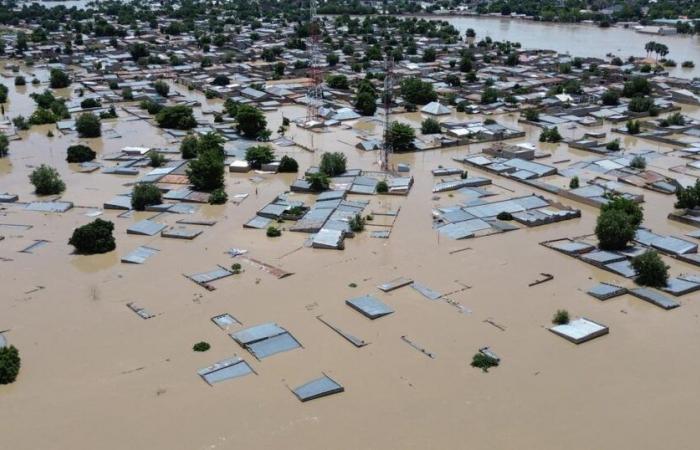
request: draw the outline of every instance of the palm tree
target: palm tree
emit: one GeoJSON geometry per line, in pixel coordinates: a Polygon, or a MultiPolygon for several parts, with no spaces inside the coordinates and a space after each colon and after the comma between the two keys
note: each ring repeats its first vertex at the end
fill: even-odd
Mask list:
{"type": "Polygon", "coordinates": [[[655,48],[657,44],[653,41],[650,41],[646,43],[644,48],[645,48],[647,56],[647,58],[649,57],[651,52],[654,51],[655,48]]]}

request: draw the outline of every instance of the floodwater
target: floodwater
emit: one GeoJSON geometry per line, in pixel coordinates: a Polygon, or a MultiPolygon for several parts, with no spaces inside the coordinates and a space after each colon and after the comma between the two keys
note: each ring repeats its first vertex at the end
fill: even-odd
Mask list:
{"type": "Polygon", "coordinates": [[[474,29],[479,40],[488,36],[495,40],[519,42],[527,49],[549,49],[574,56],[604,58],[611,53],[625,59],[630,56],[646,56],[644,46],[649,40],[667,45],[670,52],[667,58],[675,60],[678,65],[674,68],[666,68],[672,76],[690,78],[700,75],[700,36],[677,35],[667,36],[653,35],[638,33],[632,29],[619,26],[603,28],[590,24],[573,24],[541,22],[494,17],[458,17],[450,16],[443,19],[453,25],[463,36],[468,28],[474,29]],[[695,62],[696,68],[682,68],[681,63],[687,60],[695,62]]]}
{"type": "MultiPolygon", "coordinates": [[[[101,217],[116,223],[117,251],[105,255],[75,256],[66,242],[75,227],[91,221],[82,207],[61,215],[33,213],[11,205],[0,210],[0,223],[34,225],[30,230],[2,229],[0,245],[0,329],[22,354],[22,369],[15,384],[0,387],[0,448],[7,449],[266,449],[539,449],[543,450],[607,448],[694,449],[700,435],[693,423],[700,399],[697,377],[700,366],[700,306],[697,293],[683,296],[681,308],[668,312],[627,296],[600,303],[584,293],[598,281],[628,282],[537,244],[544,240],[592,233],[597,210],[564,200],[583,211],[580,219],[471,240],[453,241],[439,237],[432,228],[431,209],[465,200],[459,193],[432,195],[432,168],[456,165],[451,158],[480,150],[484,144],[392,156],[392,163],[407,162],[416,181],[409,197],[371,197],[370,211],[402,208],[389,240],[368,238],[368,230],[347,241],[344,252],[303,248],[304,234],[284,232],[278,239],[267,238],[262,230],[245,230],[241,225],[290,184],[293,175],[262,175],[263,181],[253,184],[250,174],[227,174],[227,193],[251,195],[239,205],[206,206],[196,215],[219,221],[192,242],[125,234],[126,227],[150,214],[140,213],[128,219],[108,210],[101,217]],[[289,330],[305,347],[258,362],[209,320],[227,311],[248,326],[273,321],[289,330]],[[245,272],[213,283],[217,290],[207,291],[182,276],[235,262],[223,252],[232,247],[249,249],[250,256],[295,274],[280,280],[242,261],[245,272]],[[610,326],[610,334],[577,347],[547,331],[553,313],[562,308],[610,326]],[[245,358],[258,373],[209,387],[195,371],[236,354],[245,358]],[[323,373],[345,386],[345,393],[301,404],[289,390],[323,373]],[[410,277],[445,294],[464,311],[444,301],[428,301],[408,286],[385,295],[374,286],[399,276],[410,277]],[[344,305],[346,298],[373,293],[397,312],[372,322],[344,305]],[[502,358],[502,365],[485,373],[469,366],[473,353],[487,344],[502,358]],[[162,250],[143,265],[123,265],[118,258],[140,245],[149,245],[162,250]],[[317,315],[372,344],[358,350],[315,319],[317,315]],[[130,301],[157,315],[144,321],[126,307],[130,301]],[[17,252],[36,239],[51,241],[31,255],[17,252]],[[429,359],[399,339],[404,335],[436,355],[429,359]],[[192,352],[191,346],[202,339],[213,346],[207,353],[192,352]],[[555,279],[535,287],[527,287],[545,271],[555,279]]],[[[10,156],[0,162],[0,191],[17,192],[22,202],[34,199],[26,178],[32,167],[44,162],[57,166],[68,186],[62,197],[90,209],[130,189],[131,178],[99,173],[79,174],[63,161],[66,146],[79,141],[75,136],[46,137],[46,127],[38,127],[10,145],[10,156]]],[[[298,159],[302,170],[319,161],[321,151],[343,151],[353,168],[376,169],[377,153],[356,151],[357,132],[343,127],[314,135],[315,154],[296,147],[277,149],[298,159]]],[[[130,121],[124,113],[111,124],[123,137],[88,141],[101,155],[128,145],[173,146],[158,129],[144,121],[130,121]]],[[[692,228],[666,220],[673,199],[644,190],[646,222],[655,232],[683,235],[692,228]]],[[[532,193],[532,188],[471,169],[469,173],[493,178],[495,199],[532,193]]],[[[589,159],[592,155],[549,144],[539,147],[554,154],[542,162],[589,159]]],[[[283,117],[303,117],[304,108],[290,106],[269,114],[270,129],[276,130],[283,117]]],[[[8,115],[34,108],[12,86],[8,115]]],[[[292,126],[287,136],[308,147],[311,133],[292,126]]],[[[697,271],[693,267],[665,258],[673,274],[697,271]]],[[[672,149],[625,138],[627,148],[672,149]]],[[[380,137],[380,122],[357,126],[380,137]]],[[[409,114],[396,119],[418,124],[421,114],[409,114]]],[[[527,128],[528,137],[513,142],[536,141],[538,130],[527,128]]],[[[156,219],[170,225],[182,216],[164,215],[156,219]]],[[[564,136],[581,136],[582,130],[561,129],[564,136]]],[[[497,117],[513,125],[516,115],[497,117]]]]}

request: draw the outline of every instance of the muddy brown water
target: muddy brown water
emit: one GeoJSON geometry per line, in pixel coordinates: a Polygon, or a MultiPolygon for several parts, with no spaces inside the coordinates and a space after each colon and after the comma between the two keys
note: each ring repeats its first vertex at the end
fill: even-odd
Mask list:
{"type": "MultiPolygon", "coordinates": [[[[175,449],[299,448],[308,449],[488,449],[695,448],[699,435],[692,424],[700,399],[698,387],[700,322],[699,293],[681,297],[682,308],[667,312],[628,296],[600,302],[584,294],[596,281],[630,282],[538,245],[543,240],[592,233],[597,210],[565,200],[583,211],[580,219],[471,240],[450,241],[432,230],[431,209],[465,200],[459,193],[444,193],[433,201],[431,168],[456,165],[450,158],[481,150],[483,144],[392,156],[392,163],[407,162],[416,181],[409,197],[371,197],[370,210],[402,208],[389,240],[372,239],[366,231],[347,241],[344,252],[304,248],[305,234],[285,232],[280,238],[268,239],[262,230],[244,230],[241,225],[288,186],[294,175],[263,175],[263,182],[252,184],[249,174],[226,174],[228,194],[250,193],[240,205],[205,206],[195,215],[219,221],[192,242],[125,234],[127,226],[153,214],[141,212],[126,220],[107,210],[101,217],[115,222],[118,250],[101,256],[75,256],[66,242],[74,228],[92,220],[81,207],[64,214],[40,214],[9,205],[0,211],[0,223],[33,224],[31,230],[1,229],[0,260],[0,328],[21,351],[22,367],[17,383],[0,387],[0,449],[132,448],[175,449]],[[209,320],[227,311],[249,326],[273,320],[290,331],[305,347],[257,361],[209,320]],[[243,261],[244,273],[215,282],[216,291],[207,291],[182,276],[235,262],[223,252],[232,247],[249,249],[249,256],[295,273],[281,281],[243,261]],[[560,307],[610,326],[610,334],[577,347],[545,330],[554,312],[560,307]],[[208,387],[195,371],[238,353],[259,373],[208,387]],[[289,390],[323,373],[345,385],[345,393],[301,404],[289,390]],[[465,311],[443,301],[428,301],[408,286],[384,295],[374,286],[399,276],[410,277],[448,296],[465,311]],[[397,312],[372,322],[344,305],[346,298],[373,293],[397,312]],[[469,366],[473,353],[487,344],[504,360],[487,374],[469,366]],[[139,245],[149,245],[162,250],[142,265],[120,264],[119,258],[139,245]],[[315,319],[317,315],[372,344],[358,350],[315,319]],[[143,321],[125,306],[130,300],[158,315],[143,321]],[[36,238],[51,241],[33,254],[17,253],[36,238]],[[404,335],[437,356],[431,360],[399,339],[404,335]],[[554,280],[535,287],[527,287],[544,272],[554,274],[554,280]],[[191,346],[202,339],[212,344],[209,352],[193,353],[191,346]],[[488,318],[506,331],[485,322],[488,318]]],[[[102,155],[128,145],[171,146],[160,130],[143,121],[129,121],[123,117],[104,126],[116,128],[122,138],[81,140],[73,136],[46,137],[47,127],[35,127],[10,145],[10,157],[0,160],[0,190],[18,193],[22,202],[35,199],[26,177],[41,162],[56,166],[69,187],[61,197],[82,206],[99,207],[114,195],[129,191],[133,178],[97,173],[81,174],[64,161],[66,146],[85,141],[102,155]]],[[[355,150],[356,131],[340,127],[314,136],[317,154],[296,148],[277,149],[295,156],[303,169],[319,161],[321,151],[344,151],[351,167],[376,170],[377,153],[355,150]]],[[[657,232],[683,235],[693,228],[666,220],[673,198],[644,190],[646,224],[657,232]]],[[[469,173],[492,177],[499,198],[532,193],[532,188],[469,168],[469,173]]],[[[537,145],[555,155],[543,161],[592,159],[592,155],[559,145],[537,145]]],[[[31,101],[12,87],[8,115],[31,113],[31,101]]],[[[287,107],[269,114],[270,128],[276,131],[282,116],[303,117],[303,107],[287,107]]],[[[309,133],[292,125],[288,135],[306,146],[310,143],[309,133]]],[[[625,137],[626,148],[672,149],[625,137]]],[[[666,258],[673,274],[697,271],[694,267],[666,258]]],[[[539,130],[527,128],[528,136],[515,142],[536,142],[539,130]]],[[[682,160],[671,155],[658,162],[668,168],[682,160]]],[[[564,136],[581,136],[584,129],[561,129],[564,136]]],[[[170,225],[183,216],[165,215],[158,219],[170,225]]],[[[399,118],[417,126],[420,113],[399,118]]],[[[379,136],[381,125],[358,126],[379,136]]],[[[500,116],[499,120],[514,124],[516,116],[500,116]]]]}

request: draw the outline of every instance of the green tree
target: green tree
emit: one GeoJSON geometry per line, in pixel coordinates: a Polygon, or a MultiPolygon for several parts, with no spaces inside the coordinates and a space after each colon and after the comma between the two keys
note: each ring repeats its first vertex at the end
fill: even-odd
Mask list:
{"type": "Polygon", "coordinates": [[[193,115],[193,112],[191,107],[184,105],[177,105],[164,107],[156,114],[156,121],[161,128],[166,128],[182,130],[188,130],[196,127],[197,123],[193,115]]]}
{"type": "Polygon", "coordinates": [[[71,80],[69,76],[63,71],[59,69],[52,69],[50,72],[50,87],[54,89],[65,88],[71,84],[71,80]]]}
{"type": "Polygon", "coordinates": [[[245,155],[245,158],[251,168],[256,169],[261,169],[262,164],[267,164],[274,161],[274,151],[270,146],[266,145],[258,145],[247,148],[245,155]]]}
{"type": "Polygon", "coordinates": [[[632,266],[637,273],[635,280],[638,285],[649,286],[658,288],[667,287],[668,276],[668,268],[670,267],[665,264],[657,252],[653,250],[647,250],[646,252],[632,259],[632,266]]]}
{"type": "Polygon", "coordinates": [[[154,184],[139,183],[134,186],[132,193],[131,200],[132,208],[139,211],[143,211],[148,206],[162,204],[162,193],[154,184]]]}
{"type": "Polygon", "coordinates": [[[0,133],[0,158],[3,157],[7,156],[9,152],[9,142],[8,137],[4,134],[0,133]]]}
{"type": "Polygon", "coordinates": [[[67,154],[66,161],[70,163],[80,163],[94,160],[96,156],[96,152],[93,151],[90,147],[83,145],[72,145],[67,148],[67,154]]]}
{"type": "Polygon", "coordinates": [[[180,151],[183,159],[191,159],[196,157],[197,155],[198,139],[196,135],[188,134],[190,135],[185,136],[180,145],[180,151]]]}
{"type": "Polygon", "coordinates": [[[337,176],[343,174],[346,170],[346,157],[343,153],[337,152],[333,152],[331,153],[327,152],[322,154],[320,166],[320,171],[326,174],[331,177],[337,176]]]}
{"type": "Polygon", "coordinates": [[[415,131],[409,124],[397,122],[393,122],[391,123],[388,135],[388,141],[392,149],[396,151],[403,151],[413,149],[413,142],[415,138],[415,131]]]}
{"type": "Polygon", "coordinates": [[[65,183],[62,181],[58,172],[55,168],[43,164],[33,170],[29,177],[30,181],[34,187],[37,195],[56,195],[62,193],[65,189],[65,183]]]}
{"type": "Polygon", "coordinates": [[[441,132],[441,128],[439,122],[432,118],[428,118],[423,120],[421,124],[421,130],[422,134],[426,135],[433,134],[438,134],[441,132]]]}
{"type": "Polygon", "coordinates": [[[640,226],[644,218],[643,215],[643,209],[640,205],[629,199],[618,195],[616,195],[609,199],[606,203],[601,206],[601,212],[605,212],[613,210],[617,210],[622,212],[627,215],[631,224],[636,228],[640,226]]]}
{"type": "Polygon", "coordinates": [[[21,359],[18,350],[13,345],[0,348],[0,384],[9,384],[14,382],[18,375],[21,365],[21,359]]]}
{"type": "Polygon", "coordinates": [[[329,87],[333,89],[349,89],[349,84],[346,75],[330,75],[326,78],[326,82],[329,87]]]}
{"type": "Polygon", "coordinates": [[[602,211],[598,217],[595,232],[598,238],[600,248],[604,250],[622,250],[626,248],[629,242],[634,239],[636,231],[636,227],[632,224],[628,215],[624,212],[616,209],[606,211],[602,211]]]}
{"type": "Polygon", "coordinates": [[[169,93],[170,89],[168,83],[162,80],[157,80],[153,85],[154,88],[159,95],[163,97],[167,97],[169,93]]]}
{"type": "Polygon", "coordinates": [[[237,125],[238,131],[249,138],[256,138],[267,128],[267,122],[263,113],[256,107],[249,105],[239,105],[236,115],[237,125]]]}
{"type": "Polygon", "coordinates": [[[601,95],[601,100],[603,105],[610,106],[615,106],[619,104],[619,98],[620,96],[618,91],[613,89],[609,89],[601,95]]]}
{"type": "Polygon", "coordinates": [[[356,97],[355,103],[355,107],[360,114],[364,116],[372,116],[375,114],[377,107],[376,102],[377,98],[373,93],[365,91],[358,93],[356,97]]]}
{"type": "Polygon", "coordinates": [[[92,113],[85,113],[80,115],[76,121],[76,129],[80,137],[85,138],[92,138],[101,136],[101,122],[99,117],[92,113]]]}
{"type": "Polygon", "coordinates": [[[481,96],[481,103],[484,104],[489,104],[497,102],[499,93],[496,89],[488,87],[489,88],[484,89],[484,90],[481,96]]]}
{"type": "Polygon", "coordinates": [[[279,172],[284,173],[294,173],[298,172],[298,162],[293,158],[289,156],[285,155],[281,158],[279,168],[279,172]]]}
{"type": "Polygon", "coordinates": [[[116,248],[115,240],[113,236],[114,224],[110,221],[106,221],[99,218],[88,224],[82,226],[75,229],[68,243],[75,248],[76,253],[83,254],[100,254],[110,252],[116,248]]]}
{"type": "Polygon", "coordinates": [[[419,105],[424,105],[437,99],[437,95],[434,91],[432,83],[423,81],[418,78],[407,78],[401,82],[400,90],[402,98],[407,102],[419,105]]]}
{"type": "Polygon", "coordinates": [[[330,179],[325,173],[321,172],[311,173],[306,174],[305,179],[310,185],[310,189],[315,192],[320,192],[328,189],[330,184],[330,179]]]}
{"type": "Polygon", "coordinates": [[[197,191],[211,191],[224,187],[224,173],[225,167],[223,155],[214,149],[205,149],[199,151],[197,158],[190,161],[186,172],[190,182],[197,191]]]}

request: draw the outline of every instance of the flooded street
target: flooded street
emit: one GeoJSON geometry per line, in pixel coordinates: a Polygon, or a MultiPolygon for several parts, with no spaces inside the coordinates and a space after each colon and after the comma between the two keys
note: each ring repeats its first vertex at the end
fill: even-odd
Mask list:
{"type": "MultiPolygon", "coordinates": [[[[0,386],[0,449],[275,449],[561,449],[565,441],[567,449],[694,449],[700,434],[692,425],[700,398],[697,377],[700,367],[700,294],[681,297],[682,308],[666,311],[627,295],[600,303],[585,292],[599,280],[631,286],[631,282],[537,244],[545,240],[592,234],[598,210],[471,167],[468,174],[490,178],[495,200],[536,193],[582,210],[582,218],[475,239],[449,240],[433,229],[432,209],[469,200],[459,192],[433,194],[432,168],[463,167],[452,158],[482,151],[489,143],[391,155],[391,164],[408,163],[415,181],[409,196],[348,196],[352,200],[370,200],[368,211],[400,210],[389,239],[371,239],[367,230],[348,240],[344,252],[305,248],[306,234],[283,231],[281,238],[267,238],[263,230],[243,229],[245,223],[293,182],[297,174],[226,174],[227,195],[249,194],[240,204],[202,205],[193,217],[218,221],[192,241],[126,234],[126,228],[155,213],[142,212],[119,218],[121,211],[105,210],[100,217],[114,222],[117,250],[103,255],[76,256],[67,242],[74,228],[94,220],[86,215],[116,195],[130,192],[136,178],[96,172],[88,174],[65,162],[65,148],[76,143],[88,144],[102,157],[126,146],[178,148],[162,130],[119,109],[119,118],[103,121],[103,130],[114,129],[114,136],[83,140],[47,125],[20,132],[21,140],[11,142],[9,157],[0,160],[0,192],[17,193],[22,203],[36,200],[27,175],[41,163],[56,167],[68,187],[61,197],[77,206],[64,214],[42,214],[9,203],[0,209],[0,283],[0,330],[23,352],[19,383],[0,386]],[[246,327],[272,321],[292,332],[303,347],[258,362],[209,319],[228,312],[246,327]],[[609,325],[611,334],[577,347],[546,330],[557,308],[609,325]],[[196,371],[236,354],[246,359],[258,374],[208,386],[196,371]],[[344,394],[301,404],[289,390],[325,373],[345,386],[344,394]],[[346,306],[345,299],[373,294],[397,311],[372,322],[346,306]],[[409,277],[445,294],[450,301],[430,301],[408,286],[385,294],[375,286],[401,276],[409,277]],[[234,263],[240,261],[245,272],[214,282],[210,292],[183,276],[234,263]],[[473,353],[488,345],[504,360],[486,374],[469,366],[473,353]],[[250,257],[295,274],[280,280],[244,259],[233,259],[224,252],[231,248],[247,249],[250,257]],[[120,258],[141,244],[161,250],[144,264],[122,264],[120,258]],[[359,350],[332,332],[315,318],[319,316],[371,343],[359,350]],[[143,321],[125,305],[133,301],[156,315],[143,321]],[[432,360],[400,340],[404,335],[436,355],[432,360]],[[19,252],[39,238],[50,242],[33,253],[19,252]],[[212,350],[202,353],[191,351],[194,342],[209,341],[212,350]],[[528,288],[543,272],[555,275],[552,281],[528,288]]],[[[318,148],[314,154],[297,146],[276,148],[277,156],[292,155],[302,171],[319,163],[322,151],[341,151],[347,156],[349,169],[378,170],[378,153],[355,149],[359,135],[381,138],[381,116],[373,120],[359,119],[315,134],[292,125],[286,135],[301,146],[318,148]]],[[[478,36],[522,41],[527,47],[567,45],[558,39],[534,32],[525,22],[453,19],[455,26],[475,28],[478,36]]],[[[628,186],[627,191],[644,194],[645,225],[659,233],[683,236],[694,228],[667,220],[674,198],[628,186]]],[[[587,40],[566,49],[575,54],[594,52],[641,53],[646,37],[628,31],[591,29],[593,36],[625,32],[616,49],[587,40]]],[[[27,94],[45,89],[46,71],[23,68],[21,74],[36,73],[43,85],[11,88],[5,115],[30,115],[35,106],[27,94]]],[[[541,162],[591,160],[594,155],[559,144],[536,144],[552,154],[541,162]]],[[[267,114],[269,129],[276,130],[284,118],[304,117],[303,106],[286,106],[267,114]]],[[[540,129],[517,123],[517,114],[494,116],[504,125],[523,128],[527,135],[510,143],[537,142],[540,129]]],[[[623,148],[671,153],[673,147],[624,136],[623,148]]],[[[173,83],[172,88],[188,98],[206,102],[204,110],[219,110],[222,104],[173,83]]],[[[584,132],[610,131],[610,124],[595,127],[559,128],[564,138],[582,137],[584,132]]],[[[679,45],[668,44],[675,59],[695,59],[697,38],[679,38],[695,52],[681,58],[679,45]]],[[[693,266],[665,257],[672,274],[695,271],[693,266]]],[[[419,128],[424,114],[410,113],[393,117],[419,128]]],[[[163,214],[156,221],[173,226],[183,215],[163,214]]],[[[454,113],[440,120],[474,120],[483,116],[454,113]]],[[[666,167],[683,161],[673,153],[663,160],[666,167]]],[[[560,30],[558,25],[535,24],[543,30],[560,30]]],[[[684,113],[700,118],[698,109],[685,108],[684,113]]],[[[9,85],[16,74],[6,74],[4,82],[9,85]]],[[[292,193],[291,199],[311,197],[292,193]]]]}

